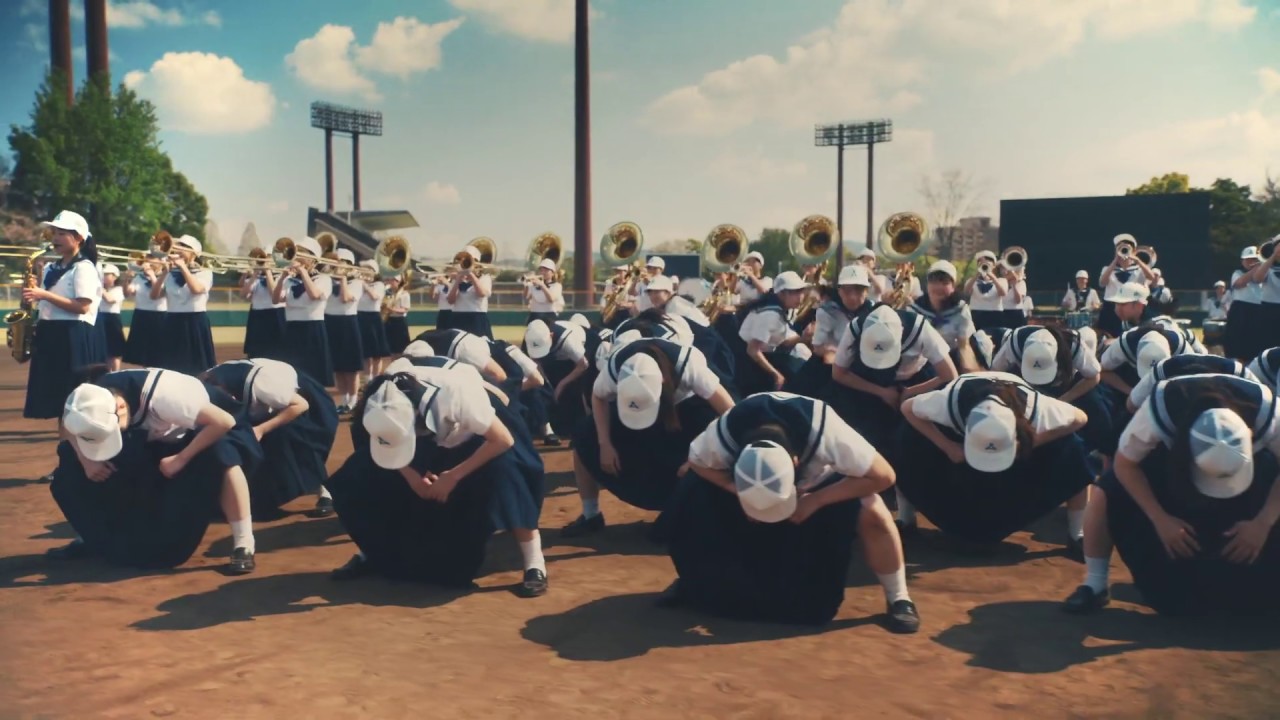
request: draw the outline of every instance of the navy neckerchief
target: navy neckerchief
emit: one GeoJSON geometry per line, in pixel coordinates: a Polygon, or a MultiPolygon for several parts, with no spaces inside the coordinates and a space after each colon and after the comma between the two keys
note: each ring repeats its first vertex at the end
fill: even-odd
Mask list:
{"type": "Polygon", "coordinates": [[[986,295],[990,293],[995,286],[994,282],[980,280],[976,282],[976,287],[981,295],[986,295]]]}
{"type": "Polygon", "coordinates": [[[341,294],[341,281],[335,278],[332,282],[332,293],[340,299],[341,299],[340,292],[341,294]]]}
{"type": "Polygon", "coordinates": [[[473,283],[467,281],[463,281],[458,283],[459,292],[464,293],[473,287],[473,283]]]}
{"type": "Polygon", "coordinates": [[[50,290],[67,272],[73,268],[75,264],[84,258],[77,253],[65,266],[60,261],[52,265],[46,272],[43,282],[43,286],[45,290],[50,290]]]}
{"type": "MultiPolygon", "coordinates": [[[[295,299],[300,298],[306,291],[306,287],[304,281],[299,277],[293,277],[291,281],[290,291],[295,299]]],[[[318,274],[311,274],[313,281],[318,277],[318,274]]]]}
{"type": "Polygon", "coordinates": [[[175,269],[170,271],[170,275],[174,280],[178,287],[185,287],[186,283],[185,277],[181,269],[175,269]]]}
{"type": "Polygon", "coordinates": [[[953,319],[961,314],[966,306],[962,301],[954,306],[941,311],[934,310],[930,299],[926,293],[910,305],[910,310],[926,318],[935,329],[947,326],[953,319]]]}
{"type": "Polygon", "coordinates": [[[1133,271],[1129,269],[1122,269],[1118,268],[1113,271],[1113,275],[1119,283],[1123,284],[1128,283],[1133,275],[1133,271]]]}
{"type": "Polygon", "coordinates": [[[264,275],[260,277],[258,281],[261,286],[266,287],[267,285],[267,280],[265,275],[264,275]]]}
{"type": "Polygon", "coordinates": [[[1091,288],[1087,287],[1082,290],[1077,288],[1073,288],[1076,301],[1076,310],[1086,310],[1087,306],[1088,296],[1091,288]]]}

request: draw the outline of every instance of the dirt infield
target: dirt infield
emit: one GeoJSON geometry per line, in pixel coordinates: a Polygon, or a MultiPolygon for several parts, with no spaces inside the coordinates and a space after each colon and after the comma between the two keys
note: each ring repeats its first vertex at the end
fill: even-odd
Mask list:
{"type": "MultiPolygon", "coordinates": [[[[1063,517],[1050,518],[988,556],[961,556],[930,532],[906,546],[912,593],[923,615],[918,636],[892,636],[877,624],[884,602],[873,577],[856,561],[843,607],[834,625],[822,630],[734,623],[652,606],[652,600],[674,578],[670,560],[645,538],[650,515],[602,498],[610,529],[585,540],[561,540],[556,530],[578,514],[567,450],[546,452],[551,491],[542,518],[552,584],[547,597],[522,601],[508,590],[518,579],[519,555],[510,537],[495,538],[478,590],[463,594],[375,579],[336,585],[326,575],[355,551],[336,519],[307,519],[308,500],[293,505],[298,514],[257,527],[258,572],[234,579],[220,573],[230,549],[227,525],[213,525],[196,557],[176,571],[146,575],[82,561],[48,565],[41,554],[71,536],[41,477],[53,469],[53,423],[21,420],[26,368],[0,359],[0,572],[0,717],[379,718],[529,717],[662,718],[975,717],[1272,717],[1280,715],[1280,624],[1182,622],[1154,616],[1139,604],[1122,567],[1115,569],[1117,603],[1099,616],[1081,619],[1060,614],[1056,603],[1078,583],[1082,567],[1062,556],[1063,517]]],[[[345,424],[329,464],[333,470],[351,449],[345,424]]]]}

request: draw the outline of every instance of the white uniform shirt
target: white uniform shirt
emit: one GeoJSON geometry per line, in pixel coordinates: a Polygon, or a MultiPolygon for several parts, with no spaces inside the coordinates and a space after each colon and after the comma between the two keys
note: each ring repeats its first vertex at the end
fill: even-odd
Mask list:
{"type": "MultiPolygon", "coordinates": [[[[1122,434],[1118,446],[1118,452],[1131,461],[1141,463],[1163,441],[1157,429],[1153,414],[1155,411],[1148,396],[1131,419],[1122,434]]],[[[1280,424],[1272,422],[1271,431],[1259,441],[1253,442],[1253,449],[1255,454],[1265,449],[1280,458],[1280,424]]],[[[1271,390],[1263,385],[1269,395],[1271,390]]]]}
{"type": "Polygon", "coordinates": [[[833,348],[838,347],[849,327],[850,320],[845,314],[833,312],[824,305],[819,305],[815,317],[815,327],[812,342],[814,346],[829,346],[833,348]]]}
{"type": "Polygon", "coordinates": [[[770,308],[755,310],[746,314],[742,321],[739,331],[740,338],[748,344],[754,340],[763,343],[765,352],[774,351],[787,337],[791,329],[786,319],[785,312],[778,308],[770,308]]]}
{"type": "Polygon", "coordinates": [[[536,286],[530,285],[529,310],[533,313],[547,313],[556,312],[557,301],[562,304],[563,292],[563,286],[559,283],[553,282],[548,285],[546,290],[536,286]],[[552,300],[553,295],[556,300],[552,300]]]}
{"type": "MultiPolygon", "coordinates": [[[[77,320],[91,325],[95,325],[102,298],[102,288],[101,279],[93,263],[86,259],[81,259],[73,264],[49,290],[65,298],[76,299],[86,299],[90,301],[89,311],[83,314],[72,313],[57,307],[52,302],[41,300],[37,306],[39,320],[77,320]]],[[[53,262],[45,265],[44,276],[53,268],[53,262]]],[[[43,276],[40,287],[44,287],[43,276]]]]}
{"type": "Polygon", "coordinates": [[[474,279],[472,286],[464,290],[460,290],[452,309],[456,312],[488,312],[489,296],[480,297],[477,291],[477,287],[482,287],[489,291],[492,291],[493,275],[485,274],[474,279]]]}
{"type": "Polygon", "coordinates": [[[1101,307],[1101,303],[1096,292],[1093,288],[1089,288],[1085,301],[1086,307],[1082,308],[1077,307],[1076,292],[1074,288],[1069,288],[1066,292],[1061,303],[1064,308],[1069,311],[1075,311],[1079,310],[1090,311],[1095,310],[1101,307]]]}
{"type": "Polygon", "coordinates": [[[120,314],[124,298],[124,289],[118,285],[111,288],[102,288],[102,301],[99,307],[99,312],[105,314],[120,314]]]}
{"type": "Polygon", "coordinates": [[[1231,284],[1231,290],[1232,302],[1239,302],[1255,304],[1262,302],[1262,288],[1260,284],[1255,282],[1249,282],[1244,288],[1235,288],[1235,282],[1246,272],[1242,270],[1236,270],[1232,275],[1231,284]]]}
{"type": "Polygon", "coordinates": [[[363,282],[358,279],[347,279],[347,285],[348,291],[353,299],[349,302],[344,302],[341,293],[338,280],[331,281],[331,293],[326,302],[324,314],[336,316],[355,316],[358,311],[359,300],[363,293],[363,282]]]}
{"type": "Polygon", "coordinates": [[[1207,319],[1221,321],[1226,320],[1227,315],[1231,301],[1231,297],[1230,293],[1225,293],[1221,299],[1212,293],[1202,301],[1201,308],[1208,315],[1207,319]]]}
{"type": "Polygon", "coordinates": [[[964,425],[957,427],[951,414],[952,392],[961,384],[975,378],[983,378],[1014,383],[1019,386],[1026,400],[1026,416],[1037,435],[1066,427],[1076,421],[1076,407],[1035,391],[1020,378],[1008,373],[987,371],[963,374],[942,388],[919,395],[913,401],[911,411],[918,418],[930,421],[962,435],[967,431],[964,425]]]}
{"type": "Polygon", "coordinates": [[[165,295],[156,300],[151,297],[151,286],[147,284],[146,278],[138,274],[130,283],[136,310],[160,312],[167,312],[168,304],[168,299],[165,295]]]}
{"type": "MultiPolygon", "coordinates": [[[[949,357],[949,350],[941,335],[925,321],[918,337],[911,345],[902,348],[896,376],[897,380],[910,379],[928,364],[932,365],[941,362],[949,357]]],[[[858,348],[854,341],[854,332],[846,331],[837,348],[835,364],[846,369],[851,366],[858,353],[858,348]]]]}
{"type": "MultiPolygon", "coordinates": [[[[720,378],[710,370],[704,354],[698,349],[686,346],[683,350],[683,369],[674,394],[674,402],[678,404],[695,395],[703,399],[709,399],[721,386],[720,378]]],[[[613,401],[617,396],[617,384],[606,369],[598,375],[593,386],[593,394],[602,400],[613,401]]]]}
{"type": "MultiPolygon", "coordinates": [[[[250,292],[250,306],[251,310],[259,310],[281,308],[285,307],[286,303],[274,303],[271,291],[261,277],[253,280],[250,292]]],[[[281,281],[280,275],[277,275],[277,282],[281,281]]]]}
{"type": "Polygon", "coordinates": [[[386,286],[380,279],[371,283],[364,283],[362,291],[357,302],[357,311],[378,313],[381,309],[381,304],[386,292],[386,286]]]}
{"type": "Polygon", "coordinates": [[[578,325],[562,321],[555,322],[563,329],[558,345],[553,340],[553,349],[547,357],[551,359],[566,360],[576,364],[586,357],[585,340],[586,340],[585,329],[578,325]]]}
{"type": "Polygon", "coordinates": [[[983,281],[975,281],[968,302],[971,311],[1001,311],[1005,305],[997,287],[1004,290],[1008,296],[1008,281],[1003,278],[996,278],[991,284],[990,288],[984,293],[980,287],[983,281]]]}
{"type": "Polygon", "coordinates": [[[1025,303],[1027,296],[1027,286],[1025,280],[1021,279],[1009,287],[1009,291],[1001,298],[1002,310],[1021,310],[1025,311],[1025,303]],[[1015,290],[1018,295],[1015,300],[1015,290]]]}
{"type": "Polygon", "coordinates": [[[149,404],[143,410],[141,425],[147,432],[148,441],[177,442],[189,432],[197,428],[199,412],[212,402],[204,385],[198,378],[173,371],[151,370],[142,388],[141,397],[145,399],[150,395],[149,404]]]}
{"type": "MultiPolygon", "coordinates": [[[[1103,292],[1103,297],[1110,295],[1121,286],[1127,283],[1132,283],[1147,284],[1146,277],[1136,263],[1128,267],[1122,268],[1118,266],[1113,270],[1109,281],[1103,292]],[[1130,273],[1127,280],[1120,280],[1119,273],[1126,271],[1130,273]]],[[[1106,272],[1108,266],[1104,266],[1099,275],[1101,279],[1101,272],[1106,272]]]]}
{"type": "MultiPolygon", "coordinates": [[[[737,286],[738,303],[745,303],[753,301],[759,298],[763,293],[757,290],[753,284],[748,280],[739,279],[737,286]]],[[[773,288],[773,279],[766,276],[759,278],[766,293],[773,288]]]]}
{"type": "Polygon", "coordinates": [[[711,324],[709,318],[696,306],[688,300],[682,297],[673,295],[663,309],[669,317],[680,317],[690,324],[697,324],[703,327],[707,327],[711,324]]]}
{"type": "MultiPolygon", "coordinates": [[[[878,455],[877,451],[858,433],[846,423],[825,403],[818,402],[814,409],[822,414],[822,418],[815,418],[815,427],[820,427],[822,434],[809,460],[796,469],[796,487],[801,490],[810,489],[834,473],[850,477],[865,477],[878,455]]],[[[690,445],[689,460],[697,465],[711,469],[730,471],[736,462],[736,456],[720,441],[719,426],[726,416],[722,416],[699,435],[690,445]]],[[[787,393],[770,393],[782,397],[797,397],[787,393]]]]}
{"type": "Polygon", "coordinates": [[[285,300],[285,311],[286,321],[322,321],[326,307],[326,302],[332,291],[332,282],[330,277],[324,274],[320,274],[312,277],[312,282],[321,295],[318,299],[312,299],[307,292],[300,278],[290,278],[286,279],[285,300]],[[302,288],[295,297],[295,286],[302,288]]]}
{"type": "MultiPolygon", "coordinates": [[[[1101,365],[1096,355],[1096,336],[1091,329],[1085,328],[1095,338],[1091,344],[1082,334],[1071,360],[1073,370],[1083,378],[1087,379],[1097,377],[1101,371],[1101,365]]],[[[1021,363],[1015,359],[1013,348],[1013,339],[1009,338],[1001,347],[992,360],[991,370],[1017,375],[1021,372],[1021,363]]]]}
{"type": "Polygon", "coordinates": [[[1280,267],[1273,267],[1266,275],[1263,282],[1259,283],[1261,303],[1269,304],[1280,304],[1280,267]]]}
{"type": "Polygon", "coordinates": [[[941,337],[949,349],[953,350],[967,343],[976,330],[968,303],[963,303],[959,310],[946,315],[938,315],[939,323],[935,325],[926,315],[926,319],[941,337]]]}
{"type": "Polygon", "coordinates": [[[427,410],[432,416],[436,430],[435,441],[441,448],[453,448],[463,444],[475,437],[486,433],[496,417],[496,413],[492,407],[483,380],[476,369],[463,363],[450,368],[416,367],[407,370],[418,379],[438,389],[427,410]]]}
{"type": "Polygon", "coordinates": [[[403,289],[401,289],[396,292],[390,305],[394,308],[403,310],[407,312],[411,306],[411,300],[409,292],[403,289]]]}
{"type": "Polygon", "coordinates": [[[517,346],[508,343],[505,347],[505,351],[509,357],[513,359],[520,367],[526,378],[540,374],[540,368],[537,363],[517,346]]]}
{"type": "Polygon", "coordinates": [[[165,294],[169,300],[168,309],[170,313],[197,313],[206,312],[209,297],[209,293],[213,283],[213,274],[212,270],[190,267],[189,272],[204,288],[204,292],[198,294],[192,293],[190,284],[185,283],[180,286],[172,270],[164,276],[165,294]]]}
{"type": "MultiPolygon", "coordinates": [[[[1157,373],[1153,371],[1142,377],[1138,383],[1134,385],[1129,395],[1129,400],[1136,407],[1140,407],[1145,403],[1161,380],[1157,380],[1157,373]]],[[[1270,383],[1261,380],[1261,369],[1256,360],[1247,367],[1244,367],[1240,377],[1266,385],[1270,388],[1270,383]]]]}
{"type": "Polygon", "coordinates": [[[435,284],[433,287],[433,296],[437,303],[437,311],[453,310],[453,304],[448,301],[449,285],[445,284],[435,284]]]}

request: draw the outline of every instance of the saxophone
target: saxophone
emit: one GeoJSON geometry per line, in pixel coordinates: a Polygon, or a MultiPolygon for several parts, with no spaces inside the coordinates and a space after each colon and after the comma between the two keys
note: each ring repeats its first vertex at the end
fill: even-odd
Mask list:
{"type": "MultiPolygon", "coordinates": [[[[31,359],[36,327],[36,313],[31,303],[24,299],[20,302],[20,309],[6,314],[4,321],[8,329],[7,341],[12,356],[18,363],[25,363],[31,359]]],[[[42,245],[27,258],[25,268],[24,289],[36,288],[37,282],[34,266],[37,258],[49,251],[49,246],[42,245]]]]}

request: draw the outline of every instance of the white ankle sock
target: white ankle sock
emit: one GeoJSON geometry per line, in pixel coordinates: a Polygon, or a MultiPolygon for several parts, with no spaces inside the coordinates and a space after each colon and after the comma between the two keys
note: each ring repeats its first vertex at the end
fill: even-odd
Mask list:
{"type": "Polygon", "coordinates": [[[877,576],[880,583],[884,591],[887,603],[891,604],[900,600],[910,600],[906,582],[905,565],[893,573],[877,576]]]}
{"type": "Polygon", "coordinates": [[[526,541],[519,541],[518,544],[523,557],[525,570],[534,569],[540,569],[545,575],[546,571],[546,565],[541,546],[540,534],[535,529],[532,540],[526,541]]]}
{"type": "Polygon", "coordinates": [[[1081,540],[1084,534],[1085,510],[1072,510],[1068,509],[1067,514],[1069,537],[1075,540],[1081,540]]]}
{"type": "Polygon", "coordinates": [[[318,496],[320,498],[332,499],[332,497],[328,490],[323,486],[321,486],[318,496]]]}
{"type": "Polygon", "coordinates": [[[907,500],[900,490],[895,489],[898,508],[897,511],[897,518],[905,524],[910,525],[916,524],[917,520],[916,510],[909,500],[907,500]]]}
{"type": "Polygon", "coordinates": [[[591,499],[582,499],[582,513],[584,517],[589,519],[600,514],[599,503],[598,497],[591,499]]]}
{"type": "Polygon", "coordinates": [[[357,550],[356,555],[357,556],[362,560],[367,560],[367,556],[364,554],[362,550],[357,550]]]}
{"type": "Polygon", "coordinates": [[[252,521],[251,517],[247,517],[238,521],[230,521],[233,543],[233,548],[245,548],[251,553],[255,552],[255,541],[253,533],[252,521]]]}
{"type": "Polygon", "coordinates": [[[542,433],[543,437],[545,437],[554,434],[553,428],[549,422],[546,423],[542,433]]]}
{"type": "Polygon", "coordinates": [[[1097,558],[1085,556],[1086,576],[1084,583],[1096,592],[1102,592],[1107,590],[1109,585],[1109,566],[1110,558],[1097,558]]]}

